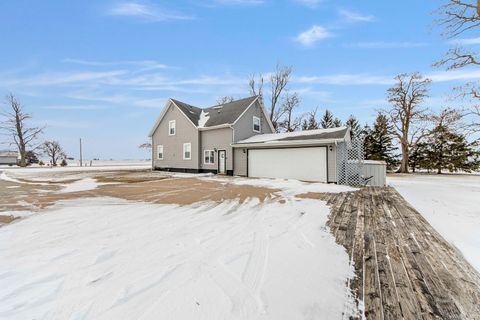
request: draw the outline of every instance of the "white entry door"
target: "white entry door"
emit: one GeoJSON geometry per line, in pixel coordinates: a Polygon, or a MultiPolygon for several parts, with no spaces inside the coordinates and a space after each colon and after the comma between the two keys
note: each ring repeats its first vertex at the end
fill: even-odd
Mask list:
{"type": "Polygon", "coordinates": [[[305,181],[312,181],[327,182],[327,147],[307,147],[302,148],[263,149],[248,150],[248,176],[253,177],[277,178],[290,179],[295,179],[305,181]]]}
{"type": "Polygon", "coordinates": [[[218,173],[222,174],[226,174],[226,151],[224,150],[219,150],[218,153],[218,173]]]}

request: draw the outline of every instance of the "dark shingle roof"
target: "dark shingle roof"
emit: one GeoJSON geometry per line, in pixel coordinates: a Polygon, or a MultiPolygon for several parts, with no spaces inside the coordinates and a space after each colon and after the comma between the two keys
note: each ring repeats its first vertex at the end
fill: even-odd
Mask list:
{"type": "Polygon", "coordinates": [[[171,99],[188,118],[197,126],[198,122],[202,109],[182,102],[177,100],[171,99]]]}
{"type": "Polygon", "coordinates": [[[192,122],[195,126],[199,126],[199,121],[203,111],[208,119],[203,125],[203,127],[211,127],[226,124],[233,124],[239,117],[253,102],[258,97],[256,96],[250,97],[226,103],[222,105],[218,105],[202,109],[173,99],[172,100],[180,109],[192,122]]]}

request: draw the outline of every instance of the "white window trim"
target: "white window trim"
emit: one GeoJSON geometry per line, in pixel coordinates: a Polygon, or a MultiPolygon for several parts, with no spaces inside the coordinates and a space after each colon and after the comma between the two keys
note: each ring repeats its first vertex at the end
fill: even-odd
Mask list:
{"type": "Polygon", "coordinates": [[[168,134],[169,136],[173,136],[176,135],[176,120],[170,120],[169,123],[168,130],[168,134]],[[173,135],[171,132],[172,126],[173,128],[173,135]],[[172,125],[173,123],[173,126],[172,125]]]}
{"type": "Polygon", "coordinates": [[[183,160],[191,160],[192,152],[191,143],[184,143],[183,146],[183,160]],[[187,146],[189,146],[189,149],[190,157],[187,158],[185,157],[186,149],[187,146]]]}
{"type": "Polygon", "coordinates": [[[259,133],[261,132],[261,119],[259,117],[253,116],[253,124],[252,122],[253,127],[253,131],[259,133]],[[255,121],[258,120],[259,126],[259,130],[255,130],[255,121]]]}
{"type": "MultiPolygon", "coordinates": [[[[209,164],[207,165],[215,164],[215,154],[214,150],[204,150],[204,156],[203,158],[204,164],[209,164]],[[206,153],[208,153],[206,152],[211,153],[213,152],[214,156],[213,157],[213,162],[207,162],[205,161],[206,157],[206,153]]],[[[210,158],[210,153],[209,156],[208,158],[210,158]]]]}
{"type": "Polygon", "coordinates": [[[157,160],[164,160],[164,149],[163,145],[157,145],[157,160]],[[160,147],[162,151],[161,154],[162,152],[162,156],[160,159],[159,154],[160,152],[159,151],[160,147]]]}

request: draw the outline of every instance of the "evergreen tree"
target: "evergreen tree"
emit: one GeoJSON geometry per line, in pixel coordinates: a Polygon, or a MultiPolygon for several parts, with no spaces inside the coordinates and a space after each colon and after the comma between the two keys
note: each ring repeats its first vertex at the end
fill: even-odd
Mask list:
{"type": "Polygon", "coordinates": [[[429,164],[428,157],[428,145],[425,143],[418,143],[415,145],[411,147],[409,158],[409,166],[411,167],[412,171],[412,172],[416,172],[417,169],[421,168],[430,170],[431,168],[429,164]]]}
{"type": "Polygon", "coordinates": [[[327,109],[323,115],[320,124],[321,128],[327,129],[325,128],[334,128],[335,126],[334,121],[333,114],[327,109]]]}
{"type": "Polygon", "coordinates": [[[468,143],[464,135],[457,133],[448,126],[444,124],[438,124],[431,132],[425,143],[426,147],[426,158],[422,166],[422,168],[430,170],[433,169],[440,175],[444,169],[454,172],[461,170],[470,172],[479,168],[480,161],[479,157],[480,153],[476,149],[478,145],[476,142],[472,143],[468,143]]]}
{"type": "Polygon", "coordinates": [[[342,121],[340,119],[336,118],[335,118],[333,122],[333,127],[341,127],[342,125],[342,121]]]}
{"type": "Polygon", "coordinates": [[[358,121],[353,115],[350,115],[347,121],[346,120],[346,125],[351,128],[351,137],[352,139],[359,136],[362,130],[358,121]]]}
{"type": "Polygon", "coordinates": [[[388,169],[392,169],[399,164],[393,152],[394,148],[392,140],[393,140],[393,128],[384,114],[379,113],[375,121],[373,129],[368,126],[365,127],[363,131],[365,135],[364,150],[365,148],[365,158],[368,160],[375,160],[386,161],[388,169]]]}

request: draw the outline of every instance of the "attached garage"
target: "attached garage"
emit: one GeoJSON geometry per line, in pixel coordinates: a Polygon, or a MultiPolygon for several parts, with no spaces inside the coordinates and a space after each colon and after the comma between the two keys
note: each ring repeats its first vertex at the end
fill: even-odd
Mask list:
{"type": "Polygon", "coordinates": [[[327,155],[327,147],[324,146],[320,147],[308,147],[260,149],[249,149],[247,157],[248,161],[247,174],[251,177],[272,178],[295,179],[306,181],[311,181],[328,182],[328,173],[327,168],[328,164],[327,155]]]}
{"type": "Polygon", "coordinates": [[[234,152],[234,175],[267,178],[295,179],[305,181],[326,182],[337,182],[337,145],[350,141],[350,129],[346,127],[294,132],[257,135],[233,144],[234,152]]]}

